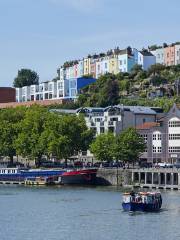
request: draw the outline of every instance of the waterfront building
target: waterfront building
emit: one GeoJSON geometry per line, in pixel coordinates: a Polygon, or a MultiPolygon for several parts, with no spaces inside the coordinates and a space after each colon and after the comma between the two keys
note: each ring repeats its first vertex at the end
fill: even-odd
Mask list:
{"type": "Polygon", "coordinates": [[[174,105],[167,114],[157,116],[157,121],[153,122],[145,123],[136,127],[138,131],[144,139],[147,144],[147,148],[146,150],[141,157],[141,159],[150,162],[154,163],[159,162],[164,162],[175,163],[180,161],[180,111],[178,107],[174,104],[174,105]]]}
{"type": "Polygon", "coordinates": [[[176,45],[175,46],[175,65],[176,65],[180,64],[180,44],[176,45]]]}
{"type": "MultiPolygon", "coordinates": [[[[61,109],[53,109],[50,111],[55,112],[69,114],[74,114],[78,115],[79,114],[84,115],[85,120],[88,128],[93,130],[97,136],[98,135],[104,133],[111,132],[116,135],[120,134],[123,130],[129,128],[127,127],[132,127],[136,128],[138,126],[144,124],[142,123],[147,123],[156,122],[158,112],[163,110],[159,108],[144,107],[140,106],[128,106],[118,105],[116,106],[111,106],[104,108],[97,107],[97,108],[86,107],[75,110],[61,109]]],[[[92,161],[94,158],[93,154],[89,151],[85,152],[79,153],[76,157],[82,160],[87,161],[92,161]]]]}
{"type": "Polygon", "coordinates": [[[153,51],[150,52],[155,56],[156,60],[156,64],[163,64],[164,66],[165,62],[165,52],[164,48],[161,48],[157,49],[153,51]]]}
{"type": "Polygon", "coordinates": [[[172,45],[165,48],[165,65],[167,66],[171,66],[175,65],[175,47],[176,46],[172,45]]]}
{"type": "MultiPolygon", "coordinates": [[[[19,102],[37,101],[46,100],[66,99],[75,100],[80,92],[81,88],[82,88],[96,81],[96,79],[92,78],[75,78],[63,79],[59,78],[58,80],[55,80],[47,82],[40,83],[39,85],[34,85],[28,86],[21,88],[17,88],[16,91],[16,101],[19,102]]],[[[60,70],[59,73],[61,72],[60,70]]]]}
{"type": "Polygon", "coordinates": [[[64,99],[75,100],[80,92],[82,88],[90,84],[95,82],[97,80],[93,78],[89,78],[83,77],[81,78],[77,78],[67,79],[65,82],[65,94],[64,99]]]}
{"type": "Polygon", "coordinates": [[[74,114],[83,114],[88,128],[93,129],[96,134],[96,135],[107,132],[112,132],[116,135],[121,133],[121,131],[129,127],[136,127],[144,123],[149,122],[156,122],[157,114],[157,112],[162,110],[159,108],[155,108],[139,106],[129,106],[117,105],[115,106],[111,106],[104,108],[94,108],[88,107],[80,108],[76,110],[72,110],[56,109],[51,111],[53,111],[61,113],[74,114]]]}

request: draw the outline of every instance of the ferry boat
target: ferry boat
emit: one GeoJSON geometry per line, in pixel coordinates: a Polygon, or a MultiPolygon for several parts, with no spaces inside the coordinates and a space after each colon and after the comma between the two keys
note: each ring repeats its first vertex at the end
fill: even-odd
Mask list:
{"type": "Polygon", "coordinates": [[[160,192],[140,192],[136,193],[132,191],[132,192],[123,194],[123,199],[122,206],[125,211],[134,211],[151,212],[155,212],[160,210],[162,205],[162,197],[160,192]]]}
{"type": "Polygon", "coordinates": [[[61,180],[61,184],[63,184],[67,185],[67,184],[71,185],[75,184],[76,185],[94,185],[96,183],[96,179],[97,169],[82,169],[78,170],[68,170],[65,172],[60,176],[61,180]]]}
{"type": "Polygon", "coordinates": [[[28,169],[12,168],[0,168],[0,181],[3,182],[9,181],[10,182],[23,182],[28,178],[45,177],[57,177],[57,180],[65,171],[66,173],[66,170],[58,169],[32,169],[26,170],[28,169]]]}

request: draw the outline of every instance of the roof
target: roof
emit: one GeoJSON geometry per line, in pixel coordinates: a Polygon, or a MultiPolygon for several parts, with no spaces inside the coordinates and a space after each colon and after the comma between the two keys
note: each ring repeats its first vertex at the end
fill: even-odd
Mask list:
{"type": "Polygon", "coordinates": [[[140,53],[144,56],[154,56],[151,52],[145,51],[140,51],[140,53]]]}
{"type": "Polygon", "coordinates": [[[156,122],[147,122],[141,125],[137,126],[136,127],[137,130],[151,129],[153,127],[159,127],[160,125],[160,123],[156,122]]]}
{"type": "Polygon", "coordinates": [[[150,114],[155,115],[156,113],[156,111],[150,107],[140,106],[130,106],[116,105],[125,111],[130,111],[134,113],[135,114],[150,114]]]}

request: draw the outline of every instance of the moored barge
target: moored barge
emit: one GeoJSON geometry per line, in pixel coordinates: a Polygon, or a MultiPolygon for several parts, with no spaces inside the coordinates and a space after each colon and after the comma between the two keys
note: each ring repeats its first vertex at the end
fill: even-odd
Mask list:
{"type": "Polygon", "coordinates": [[[81,169],[79,170],[68,170],[61,175],[61,184],[70,185],[95,185],[96,183],[96,179],[97,169],[81,169]]]}

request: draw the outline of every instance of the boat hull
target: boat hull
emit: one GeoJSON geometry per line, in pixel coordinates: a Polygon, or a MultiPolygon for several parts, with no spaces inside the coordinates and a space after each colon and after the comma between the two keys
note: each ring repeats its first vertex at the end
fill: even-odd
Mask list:
{"type": "Polygon", "coordinates": [[[91,170],[83,170],[67,172],[63,174],[62,173],[61,179],[61,183],[67,185],[95,185],[96,183],[96,176],[97,170],[95,169],[91,170]]]}
{"type": "Polygon", "coordinates": [[[57,177],[57,178],[62,175],[65,171],[63,170],[40,170],[30,171],[26,170],[28,171],[19,171],[18,173],[14,174],[0,174],[0,181],[7,181],[14,182],[12,181],[20,182],[24,182],[27,178],[32,177],[57,177]]]}
{"type": "Polygon", "coordinates": [[[129,203],[122,203],[123,210],[126,211],[131,211],[135,212],[133,211],[149,212],[155,212],[160,210],[161,208],[161,203],[139,203],[131,202],[129,203]]]}

